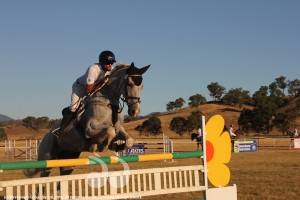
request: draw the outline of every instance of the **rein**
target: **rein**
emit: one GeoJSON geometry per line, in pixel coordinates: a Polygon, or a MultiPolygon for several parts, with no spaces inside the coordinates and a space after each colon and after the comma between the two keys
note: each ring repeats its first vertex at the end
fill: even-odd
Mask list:
{"type": "MultiPolygon", "coordinates": [[[[128,107],[130,107],[137,103],[141,103],[140,97],[130,96],[128,96],[128,91],[126,86],[125,85],[126,94],[124,98],[120,97],[122,96],[116,93],[118,92],[114,92],[116,91],[111,89],[111,90],[113,93],[113,98],[117,99],[119,103],[120,107],[120,110],[116,112],[120,113],[122,112],[124,107],[124,103],[126,103],[128,107]],[[138,100],[130,104],[128,100],[132,100],[130,99],[134,99],[138,100]],[[120,98],[121,99],[123,103],[120,102],[120,98]]],[[[109,84],[108,86],[105,81],[101,86],[97,88],[98,89],[92,92],[90,96],[92,96],[98,91],[104,87],[106,85],[106,86],[111,88],[109,84]]],[[[128,75],[128,77],[125,82],[128,86],[129,83],[128,78],[130,77],[139,77],[143,75],[135,74],[131,74],[133,75],[128,75]]],[[[111,109],[113,105],[110,104],[109,106],[111,109]]],[[[123,84],[121,84],[119,88],[121,88],[123,84]]]]}

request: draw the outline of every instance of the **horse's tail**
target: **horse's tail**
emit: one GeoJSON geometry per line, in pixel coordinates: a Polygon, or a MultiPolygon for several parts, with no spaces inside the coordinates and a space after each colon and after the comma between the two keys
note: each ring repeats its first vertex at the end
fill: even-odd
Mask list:
{"type": "Polygon", "coordinates": [[[41,171],[39,170],[41,169],[35,168],[37,169],[27,169],[23,170],[24,175],[28,177],[32,177],[41,171]]]}

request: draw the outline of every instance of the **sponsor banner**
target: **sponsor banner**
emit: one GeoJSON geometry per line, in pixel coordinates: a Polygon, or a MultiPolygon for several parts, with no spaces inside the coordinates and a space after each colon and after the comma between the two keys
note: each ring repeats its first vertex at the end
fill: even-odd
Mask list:
{"type": "Polygon", "coordinates": [[[294,147],[295,149],[299,149],[300,151],[300,138],[297,139],[296,137],[294,140],[294,147]]]}
{"type": "Polygon", "coordinates": [[[145,154],[144,144],[136,144],[134,145],[129,149],[126,150],[126,156],[138,155],[145,154]]]}
{"type": "Polygon", "coordinates": [[[234,152],[253,152],[257,151],[257,144],[256,140],[248,140],[246,141],[234,141],[234,152]]]}

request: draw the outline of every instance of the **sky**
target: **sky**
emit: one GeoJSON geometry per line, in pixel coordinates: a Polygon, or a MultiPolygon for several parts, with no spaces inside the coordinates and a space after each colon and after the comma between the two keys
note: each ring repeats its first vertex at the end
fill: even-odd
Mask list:
{"type": "Polygon", "coordinates": [[[52,119],[61,118],[61,110],[70,104],[71,87],[74,81],[83,74],[91,64],[98,62],[99,53],[104,50],[114,51],[117,62],[126,63],[134,62],[136,66],[142,67],[151,64],[150,68],[144,75],[144,86],[141,96],[141,115],[146,115],[152,112],[166,112],[166,104],[181,97],[188,103],[188,97],[199,93],[211,101],[207,87],[211,82],[217,82],[228,90],[238,88],[249,91],[251,95],[262,86],[267,86],[280,76],[284,76],[289,80],[300,79],[300,1],[296,0],[213,0],[209,1],[199,0],[114,0],[106,1],[96,0],[82,1],[60,0],[46,1],[32,0],[22,1],[0,1],[0,113],[15,119],[22,119],[28,116],[41,117],[46,116],[52,119]]]}

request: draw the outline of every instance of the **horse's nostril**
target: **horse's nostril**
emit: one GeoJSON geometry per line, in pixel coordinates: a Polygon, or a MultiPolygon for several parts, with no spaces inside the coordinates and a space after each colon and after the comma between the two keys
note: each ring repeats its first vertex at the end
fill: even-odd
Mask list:
{"type": "Polygon", "coordinates": [[[128,114],[131,116],[134,116],[135,112],[135,110],[128,110],[128,114]]]}
{"type": "Polygon", "coordinates": [[[134,116],[135,114],[135,110],[132,110],[131,114],[134,116]]]}

